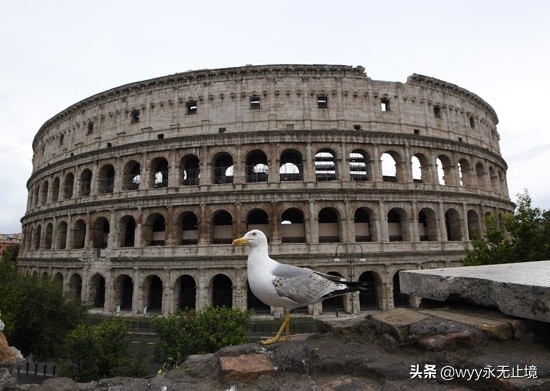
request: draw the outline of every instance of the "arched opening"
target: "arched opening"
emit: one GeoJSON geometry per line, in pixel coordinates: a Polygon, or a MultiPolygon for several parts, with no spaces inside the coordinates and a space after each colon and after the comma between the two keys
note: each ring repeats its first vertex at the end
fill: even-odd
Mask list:
{"type": "Polygon", "coordinates": [[[54,276],[53,281],[58,284],[59,288],[62,289],[63,284],[63,280],[64,280],[63,276],[60,272],[56,272],[54,276]]]}
{"type": "Polygon", "coordinates": [[[303,164],[302,155],[298,151],[292,150],[285,150],[281,155],[280,162],[281,164],[279,169],[280,177],[280,182],[293,181],[299,181],[303,180],[303,164]]]}
{"type": "Polygon", "coordinates": [[[228,308],[232,308],[232,282],[228,276],[221,274],[217,274],[212,280],[212,295],[211,300],[213,306],[224,306],[228,308]]]}
{"type": "Polygon", "coordinates": [[[402,241],[408,241],[408,227],[407,222],[408,220],[406,212],[400,208],[392,208],[387,215],[389,240],[389,242],[402,241]]]}
{"type": "Polygon", "coordinates": [[[349,162],[350,180],[355,181],[368,181],[371,176],[370,169],[368,153],[360,150],[355,150],[350,153],[349,158],[349,162]]]}
{"type": "Polygon", "coordinates": [[[499,193],[499,181],[496,172],[493,167],[489,167],[489,176],[491,184],[492,191],[498,193],[499,193]]]}
{"type": "Polygon", "coordinates": [[[121,220],[120,224],[121,232],[121,247],[134,247],[135,243],[135,238],[136,224],[135,219],[131,216],[124,216],[121,220]]]}
{"type": "Polygon", "coordinates": [[[166,241],[166,224],[165,219],[163,215],[159,213],[152,213],[147,219],[144,228],[144,246],[164,246],[166,241]]]}
{"type": "Polygon", "coordinates": [[[220,184],[233,183],[234,171],[233,162],[233,158],[228,154],[220,154],[215,158],[214,163],[214,167],[213,184],[220,184]]]}
{"type": "Polygon", "coordinates": [[[483,190],[487,190],[488,187],[486,177],[487,179],[487,174],[484,165],[480,162],[476,164],[476,169],[475,167],[477,183],[478,188],[482,189],[483,190]]]}
{"type": "Polygon", "coordinates": [[[46,204],[48,199],[49,183],[48,181],[45,181],[42,186],[41,200],[41,204],[44,205],[46,204]]]}
{"type": "Polygon", "coordinates": [[[455,185],[455,167],[447,156],[443,155],[439,155],[436,161],[438,176],[438,181],[440,185],[446,186],[450,186],[455,185]]]}
{"type": "Polygon", "coordinates": [[[376,282],[375,273],[367,271],[361,274],[358,281],[365,282],[365,289],[361,290],[359,293],[360,309],[363,310],[374,309],[378,308],[377,286],[376,282]]]}
{"type": "Polygon", "coordinates": [[[466,159],[460,159],[458,165],[460,184],[462,186],[468,187],[472,187],[474,182],[472,176],[472,171],[471,167],[469,163],[466,159]]]}
{"type": "Polygon", "coordinates": [[[413,182],[418,183],[422,183],[422,166],[418,157],[418,156],[415,155],[411,157],[411,170],[412,174],[413,182]]]}
{"type": "Polygon", "coordinates": [[[168,162],[164,157],[159,157],[151,160],[150,171],[150,175],[151,187],[156,188],[161,188],[168,187],[169,173],[169,167],[168,162]]]}
{"type": "Polygon", "coordinates": [[[397,152],[393,151],[388,151],[383,153],[380,158],[382,170],[382,178],[383,182],[401,182],[403,177],[403,176],[399,169],[399,164],[401,160],[400,156],[397,152]]]}
{"type": "Polygon", "coordinates": [[[109,223],[105,217],[99,217],[94,223],[92,227],[92,236],[93,248],[97,248],[102,249],[107,248],[108,244],[108,240],[110,231],[110,227],[109,223]]]}
{"type": "Polygon", "coordinates": [[[90,195],[91,191],[92,174],[92,170],[86,169],[81,173],[80,180],[80,196],[86,196],[90,195]]]}
{"type": "Polygon", "coordinates": [[[112,193],[114,189],[115,173],[115,169],[111,164],[107,164],[100,169],[99,174],[99,191],[102,193],[112,193]]]}
{"type": "Polygon", "coordinates": [[[66,249],[67,245],[67,236],[68,226],[66,222],[65,221],[61,221],[58,226],[57,239],[57,248],[60,249],[66,249]]]}
{"type": "Polygon", "coordinates": [[[79,300],[83,299],[82,298],[82,279],[80,275],[75,273],[70,277],[69,282],[69,293],[79,300]]]}
{"type": "Polygon", "coordinates": [[[181,164],[182,169],[181,178],[181,183],[184,185],[198,185],[200,177],[200,170],[199,161],[198,157],[194,155],[190,155],[183,158],[181,164]]]}
{"type": "Polygon", "coordinates": [[[81,249],[85,247],[86,226],[85,222],[81,219],[78,219],[75,223],[73,231],[73,243],[72,248],[75,249],[81,249]]]}
{"type": "Polygon", "coordinates": [[[290,208],[283,212],[281,219],[281,229],[282,243],[305,243],[305,230],[304,217],[303,212],[296,208],[290,208]]]}
{"type": "Polygon", "coordinates": [[[59,197],[60,187],[60,181],[59,177],[55,177],[52,184],[52,191],[51,198],[52,202],[54,202],[58,201],[59,197]]]}
{"type": "Polygon", "coordinates": [[[225,211],[218,211],[213,218],[213,233],[212,238],[214,244],[231,244],[233,239],[232,224],[232,217],[229,212],[225,211]]]}
{"type": "Polygon", "coordinates": [[[473,210],[469,210],[467,214],[468,234],[468,235],[469,240],[477,239],[481,237],[481,229],[480,220],[479,216],[477,212],[473,210]]]}
{"type": "Polygon", "coordinates": [[[33,239],[34,246],[34,250],[39,250],[41,247],[41,243],[42,229],[41,225],[38,225],[35,230],[34,232],[33,239]]]}
{"type": "Polygon", "coordinates": [[[461,219],[459,213],[455,209],[451,208],[446,211],[445,216],[445,222],[447,233],[447,241],[461,241],[462,239],[461,219]]]}
{"type": "Polygon", "coordinates": [[[48,223],[46,227],[45,237],[44,246],[45,249],[48,250],[52,248],[53,232],[53,225],[50,223],[48,223]]]}
{"type": "Polygon", "coordinates": [[[432,209],[428,208],[423,208],[418,215],[418,225],[419,241],[438,241],[438,235],[436,215],[432,209]]]}
{"type": "Polygon", "coordinates": [[[94,308],[104,308],[105,302],[105,293],[106,289],[105,278],[100,274],[95,274],[90,281],[90,286],[89,299],[91,303],[94,308]]]}
{"type": "Polygon", "coordinates": [[[140,186],[141,176],[141,167],[139,162],[132,160],[125,164],[123,171],[123,190],[138,190],[140,186]]]}
{"type": "Polygon", "coordinates": [[[246,182],[268,182],[268,164],[267,157],[264,152],[260,151],[252,151],[248,156],[246,160],[246,182]]]}
{"type": "Polygon", "coordinates": [[[357,242],[373,242],[373,237],[371,227],[371,221],[370,214],[373,212],[366,208],[359,208],[355,211],[354,218],[355,240],[357,242]]]}
{"type": "Polygon", "coordinates": [[[147,307],[146,312],[162,312],[162,308],[163,286],[162,280],[156,275],[150,275],[145,278],[143,285],[144,287],[144,305],[147,307]]]}
{"type": "Polygon", "coordinates": [[[176,287],[177,308],[178,310],[189,309],[196,309],[196,283],[193,277],[189,275],[181,275],[176,281],[176,287]]]}
{"type": "Polygon", "coordinates": [[[327,243],[338,242],[340,241],[339,222],[339,214],[335,209],[331,208],[324,208],[318,213],[319,236],[319,243],[327,243]]]}
{"type": "Polygon", "coordinates": [[[267,305],[257,298],[252,292],[248,283],[247,281],[247,309],[252,310],[257,314],[270,314],[271,312],[271,307],[267,305]]]}
{"type": "Polygon", "coordinates": [[[63,190],[63,197],[66,201],[66,199],[70,199],[73,197],[74,181],[74,176],[72,173],[68,173],[65,177],[64,181],[63,190]]]}
{"type": "Polygon", "coordinates": [[[265,233],[268,238],[271,236],[271,230],[269,222],[269,217],[265,211],[261,209],[254,209],[247,215],[247,231],[254,229],[258,229],[265,233]]]}
{"type": "Polygon", "coordinates": [[[120,306],[120,310],[125,310],[132,311],[132,306],[134,285],[132,279],[127,275],[124,274],[117,277],[115,281],[114,288],[114,297],[115,305],[120,306]]]}
{"type": "Polygon", "coordinates": [[[178,225],[181,229],[181,244],[185,245],[198,244],[198,219],[196,215],[192,212],[184,212],[178,216],[178,225]]]}
{"type": "Polygon", "coordinates": [[[393,294],[394,306],[397,307],[404,307],[409,305],[409,297],[408,295],[401,292],[400,287],[399,271],[397,272],[396,272],[393,278],[393,294]]]}
{"type": "Polygon", "coordinates": [[[321,149],[315,156],[315,163],[314,163],[316,178],[317,181],[331,181],[337,179],[336,170],[336,162],[335,153],[329,149],[321,149]]]}

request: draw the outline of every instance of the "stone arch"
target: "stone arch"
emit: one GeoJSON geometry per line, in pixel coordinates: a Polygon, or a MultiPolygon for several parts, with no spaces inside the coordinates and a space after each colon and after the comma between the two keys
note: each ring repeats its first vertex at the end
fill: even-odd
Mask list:
{"type": "Polygon", "coordinates": [[[48,223],[46,226],[45,237],[44,243],[44,247],[47,251],[48,250],[52,249],[53,241],[53,225],[52,223],[48,223]]]}
{"type": "MultiPolygon", "coordinates": [[[[147,307],[147,312],[158,312],[162,313],[163,289],[163,283],[160,277],[156,274],[152,274],[145,277],[143,281],[142,287],[143,299],[143,305],[147,307]]],[[[144,310],[145,313],[145,307],[144,310]]]]}
{"type": "Polygon", "coordinates": [[[41,246],[42,228],[42,227],[39,223],[35,228],[33,236],[33,245],[34,243],[33,249],[36,250],[40,250],[41,246]]]}
{"type": "Polygon", "coordinates": [[[74,273],[70,276],[69,281],[69,294],[81,301],[82,297],[82,278],[79,273],[74,273]]]}
{"type": "Polygon", "coordinates": [[[73,197],[74,185],[74,176],[73,174],[69,172],[69,173],[65,175],[64,179],[63,190],[63,199],[68,200],[66,199],[70,199],[73,197]]]}
{"type": "Polygon", "coordinates": [[[268,182],[268,159],[266,155],[263,151],[259,150],[254,150],[249,153],[246,158],[246,165],[245,169],[246,175],[246,182],[268,182]]]}
{"type": "Polygon", "coordinates": [[[57,249],[66,249],[67,247],[67,241],[68,225],[66,221],[60,221],[58,225],[57,232],[57,249]]]}
{"type": "Polygon", "coordinates": [[[163,157],[157,157],[152,160],[150,164],[149,179],[149,187],[156,188],[161,188],[168,187],[169,183],[169,165],[167,159],[163,157]]]}
{"type": "Polygon", "coordinates": [[[455,168],[451,161],[451,160],[448,156],[441,154],[436,159],[436,164],[438,175],[438,181],[440,185],[447,186],[455,185],[455,171],[454,173],[455,168]]]}
{"type": "Polygon", "coordinates": [[[371,242],[376,240],[376,232],[374,221],[375,212],[371,208],[365,207],[360,207],[355,210],[354,216],[354,220],[355,242],[371,242]]]}
{"type": "Polygon", "coordinates": [[[268,238],[272,237],[271,236],[271,226],[269,223],[269,216],[263,209],[257,208],[253,208],[247,215],[246,221],[247,227],[247,231],[254,229],[258,229],[265,233],[268,238]]]}
{"type": "Polygon", "coordinates": [[[233,303],[232,290],[232,283],[231,278],[224,274],[216,274],[211,280],[211,302],[213,306],[224,306],[228,308],[232,308],[233,303]]]}
{"type": "Polygon", "coordinates": [[[280,162],[279,173],[281,182],[294,181],[299,181],[303,180],[303,160],[302,155],[299,151],[292,149],[288,149],[283,151],[280,158],[280,162]]]}
{"type": "Polygon", "coordinates": [[[478,162],[475,167],[475,171],[477,182],[478,187],[483,190],[487,190],[488,189],[487,178],[487,174],[485,166],[482,162],[478,162]]]}
{"type": "Polygon", "coordinates": [[[49,183],[47,180],[43,182],[41,194],[41,198],[40,203],[43,205],[47,204],[48,200],[49,183]]]}
{"type": "Polygon", "coordinates": [[[397,152],[393,150],[387,150],[382,154],[380,158],[380,162],[382,170],[382,180],[385,182],[403,182],[404,178],[403,166],[402,161],[401,155],[397,152]]]}
{"type": "Polygon", "coordinates": [[[213,184],[220,184],[233,183],[234,175],[234,168],[233,157],[228,153],[223,152],[216,154],[213,158],[213,184]]]}
{"type": "Polygon", "coordinates": [[[115,175],[115,169],[112,164],[105,164],[100,168],[99,173],[99,193],[113,193],[114,189],[115,175]]]}
{"type": "Polygon", "coordinates": [[[371,180],[372,176],[370,160],[368,153],[363,150],[357,149],[351,151],[348,158],[350,180],[355,181],[367,181],[371,180]]]}
{"type": "Polygon", "coordinates": [[[131,311],[133,308],[134,282],[130,276],[126,274],[122,274],[117,276],[114,282],[114,297],[113,297],[115,306],[119,306],[120,310],[124,310],[131,311]]]}
{"type": "Polygon", "coordinates": [[[91,232],[93,248],[100,249],[107,248],[109,239],[110,229],[110,225],[108,220],[104,217],[98,217],[92,225],[91,232]]]}
{"type": "Polygon", "coordinates": [[[212,217],[212,243],[217,244],[231,244],[233,239],[233,219],[231,215],[228,211],[223,210],[219,210],[214,213],[212,217]]]}
{"type": "Polygon", "coordinates": [[[196,298],[197,294],[196,285],[197,285],[195,279],[190,275],[185,274],[180,276],[176,279],[175,286],[175,290],[176,310],[182,310],[187,308],[190,309],[196,309],[196,298]]]}
{"type": "Polygon", "coordinates": [[[445,213],[445,223],[447,235],[447,241],[462,241],[462,224],[460,215],[458,211],[453,208],[449,208],[445,213]]]}
{"type": "Polygon", "coordinates": [[[474,185],[474,180],[472,174],[472,169],[470,163],[467,159],[463,158],[461,160],[460,158],[458,165],[460,185],[466,187],[473,187],[474,185]]]}
{"type": "Polygon", "coordinates": [[[421,153],[415,153],[411,158],[411,170],[413,182],[418,183],[432,183],[432,175],[431,175],[429,159],[425,155],[421,153]]]}
{"type": "Polygon", "coordinates": [[[281,239],[282,243],[305,243],[306,239],[305,222],[303,213],[300,209],[292,207],[287,209],[282,213],[281,218],[281,239]]]}
{"type": "Polygon", "coordinates": [[[196,214],[191,211],[184,211],[177,216],[176,221],[178,240],[178,244],[186,245],[190,245],[197,244],[198,242],[199,222],[196,214]]]}
{"type": "Polygon", "coordinates": [[[136,226],[136,222],[133,216],[128,215],[121,217],[120,224],[120,247],[134,247],[135,245],[136,226]]]}
{"type": "Polygon", "coordinates": [[[409,229],[408,225],[409,219],[406,210],[402,208],[398,207],[394,207],[389,210],[387,214],[388,233],[389,237],[388,240],[391,242],[399,241],[400,242],[405,241],[409,241],[409,229]]]}
{"type": "Polygon", "coordinates": [[[166,220],[163,214],[155,212],[148,216],[143,227],[143,242],[144,246],[164,246],[166,243],[166,220]]]}
{"type": "Polygon", "coordinates": [[[123,169],[122,186],[123,190],[138,190],[140,186],[141,178],[141,167],[140,163],[135,160],[130,160],[125,164],[123,169]]]}
{"type": "Polygon", "coordinates": [[[53,281],[57,283],[58,284],[60,288],[62,288],[64,279],[63,274],[60,272],[56,272],[53,277],[53,281]]]}
{"type": "Polygon", "coordinates": [[[88,303],[94,308],[99,308],[104,309],[105,304],[106,290],[106,281],[104,276],[99,273],[95,273],[90,280],[89,285],[88,303]]]}
{"type": "Polygon", "coordinates": [[[339,242],[341,241],[339,225],[340,215],[337,209],[329,207],[321,209],[318,215],[319,235],[319,243],[328,243],[339,242]]]}
{"type": "Polygon", "coordinates": [[[419,211],[418,216],[418,225],[419,241],[437,241],[439,236],[438,233],[437,220],[437,216],[434,210],[430,208],[426,207],[419,211]]]}
{"type": "Polygon", "coordinates": [[[376,272],[372,271],[366,271],[360,274],[358,281],[365,282],[365,289],[361,290],[359,293],[360,310],[364,310],[375,309],[379,308],[379,296],[378,292],[381,286],[381,280],[379,276],[376,272]]]}
{"type": "Polygon", "coordinates": [[[315,156],[315,161],[314,163],[316,179],[318,182],[325,181],[332,181],[337,179],[336,153],[331,149],[327,148],[323,148],[318,151],[315,156]]]}
{"type": "Polygon", "coordinates": [[[181,184],[186,186],[191,185],[198,185],[200,178],[200,160],[196,155],[190,154],[183,156],[180,162],[181,178],[181,184]]]}
{"type": "Polygon", "coordinates": [[[467,212],[468,237],[469,240],[477,239],[481,237],[481,224],[480,220],[479,215],[475,210],[471,209],[467,212]]]}
{"type": "Polygon", "coordinates": [[[81,219],[77,219],[73,226],[72,249],[82,249],[85,247],[86,227],[86,223],[81,219]]]}
{"type": "Polygon", "coordinates": [[[52,189],[51,200],[52,202],[56,202],[59,200],[60,188],[60,179],[57,175],[53,180],[52,185],[52,189]]]}
{"type": "Polygon", "coordinates": [[[79,194],[81,197],[85,196],[89,196],[91,193],[92,175],[92,171],[89,169],[84,169],[81,174],[80,177],[80,194],[79,194]]]}

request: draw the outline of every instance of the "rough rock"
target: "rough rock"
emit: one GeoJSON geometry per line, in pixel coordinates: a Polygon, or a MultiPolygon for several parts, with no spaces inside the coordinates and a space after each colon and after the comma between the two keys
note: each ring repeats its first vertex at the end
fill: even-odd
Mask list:
{"type": "Polygon", "coordinates": [[[347,318],[323,318],[317,320],[317,328],[319,332],[324,333],[328,332],[339,333],[351,329],[360,324],[364,322],[364,317],[349,317],[347,318]]]}
{"type": "Polygon", "coordinates": [[[16,387],[16,384],[15,379],[13,379],[8,368],[2,367],[0,367],[0,391],[8,390],[12,389],[16,387]]]}
{"type": "Polygon", "coordinates": [[[398,308],[393,310],[381,312],[373,315],[370,320],[379,332],[389,334],[395,338],[400,342],[406,342],[409,332],[410,326],[415,323],[424,320],[428,318],[428,316],[415,311],[403,308],[398,308]]]}
{"type": "Polygon", "coordinates": [[[16,365],[16,358],[9,346],[7,341],[3,333],[4,332],[0,332],[0,367],[8,367],[10,368],[16,365]]]}
{"type": "Polygon", "coordinates": [[[225,382],[235,381],[246,382],[257,378],[262,375],[271,375],[275,373],[275,368],[267,356],[257,353],[251,353],[253,354],[248,354],[231,357],[220,357],[221,380],[225,382]]]}
{"type": "Polygon", "coordinates": [[[419,340],[419,345],[429,351],[454,350],[461,346],[468,347],[472,347],[476,345],[476,335],[472,332],[464,331],[466,332],[461,332],[445,334],[439,334],[423,338],[419,340]]]}
{"type": "Polygon", "coordinates": [[[460,299],[467,302],[485,306],[498,308],[502,313],[522,318],[546,322],[550,322],[550,261],[540,261],[505,264],[447,268],[439,269],[401,271],[399,275],[400,279],[400,289],[404,293],[424,298],[441,301],[449,299],[460,299]]]}

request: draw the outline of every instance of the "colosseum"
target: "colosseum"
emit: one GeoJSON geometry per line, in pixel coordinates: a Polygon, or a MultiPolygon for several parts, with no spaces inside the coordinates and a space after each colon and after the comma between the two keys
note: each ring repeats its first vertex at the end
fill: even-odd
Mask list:
{"type": "Polygon", "coordinates": [[[58,280],[66,293],[77,296],[97,312],[130,314],[173,313],[182,307],[201,308],[210,304],[253,309],[258,313],[280,314],[282,309],[268,308],[252,296],[246,278],[246,250],[232,247],[231,241],[254,227],[263,230],[269,238],[271,256],[281,261],[366,282],[368,291],[330,300],[305,308],[312,315],[339,310],[354,314],[373,307],[384,310],[408,304],[410,299],[399,291],[398,270],[456,266],[461,263],[472,238],[484,233],[486,215],[498,219],[513,211],[506,183],[507,164],[500,154],[497,113],[482,98],[457,85],[414,73],[404,83],[372,80],[361,66],[321,65],[267,65],[191,71],[123,85],[97,94],[76,103],[50,118],[38,131],[33,142],[33,172],[27,184],[28,197],[19,262],[22,273],[58,280]]]}

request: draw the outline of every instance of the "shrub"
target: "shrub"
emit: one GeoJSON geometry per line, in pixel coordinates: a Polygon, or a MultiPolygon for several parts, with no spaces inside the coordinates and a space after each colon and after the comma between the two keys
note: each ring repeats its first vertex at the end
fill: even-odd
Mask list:
{"type": "Polygon", "coordinates": [[[250,342],[250,332],[248,328],[251,312],[247,310],[232,309],[224,307],[217,307],[209,306],[200,311],[187,309],[167,317],[155,317],[152,322],[153,330],[157,333],[158,338],[155,344],[155,360],[163,364],[163,368],[171,368],[183,362],[188,355],[195,354],[212,353],[225,346],[240,344],[250,342]]]}

